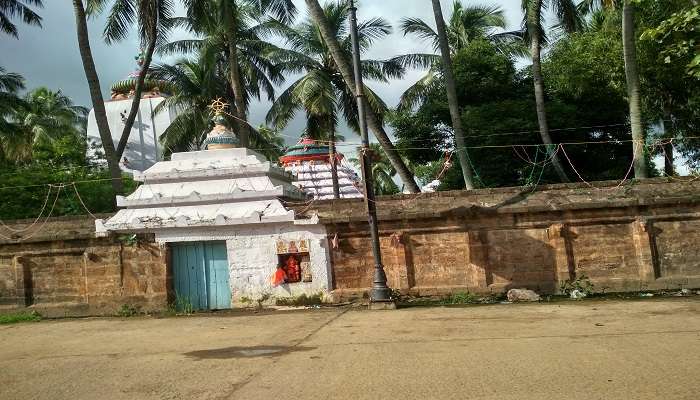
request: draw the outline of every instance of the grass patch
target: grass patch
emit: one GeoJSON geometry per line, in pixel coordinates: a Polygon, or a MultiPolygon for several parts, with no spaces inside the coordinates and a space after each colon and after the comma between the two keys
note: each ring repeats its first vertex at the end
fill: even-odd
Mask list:
{"type": "Polygon", "coordinates": [[[459,292],[451,294],[441,301],[442,304],[450,305],[463,304],[469,304],[478,303],[479,299],[473,294],[469,292],[459,292]]]}
{"type": "Polygon", "coordinates": [[[34,311],[30,312],[22,311],[22,312],[0,315],[0,324],[9,324],[23,322],[35,322],[41,320],[41,316],[38,312],[34,311]]]}
{"type": "Polygon", "coordinates": [[[116,314],[119,315],[117,316],[126,318],[127,317],[132,317],[136,316],[140,314],[140,311],[138,307],[128,304],[123,304],[116,314]]]}
{"type": "Polygon", "coordinates": [[[274,301],[277,306],[303,306],[322,305],[322,294],[321,293],[308,296],[305,294],[296,297],[278,298],[274,301]]]}

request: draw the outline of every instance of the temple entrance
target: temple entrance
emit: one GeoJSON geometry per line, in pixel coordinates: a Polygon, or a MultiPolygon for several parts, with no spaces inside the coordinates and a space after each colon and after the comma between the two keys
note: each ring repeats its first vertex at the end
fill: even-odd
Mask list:
{"type": "Polygon", "coordinates": [[[195,310],[210,310],[231,308],[231,289],[229,283],[229,269],[225,242],[206,241],[208,242],[188,242],[171,244],[171,250],[173,278],[173,284],[176,296],[176,302],[179,309],[190,307],[195,310]]]}

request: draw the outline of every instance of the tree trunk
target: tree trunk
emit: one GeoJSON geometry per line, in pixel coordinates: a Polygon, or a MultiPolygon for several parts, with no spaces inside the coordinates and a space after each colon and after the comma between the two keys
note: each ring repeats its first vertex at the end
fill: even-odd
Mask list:
{"type": "Polygon", "coordinates": [[[542,141],[546,146],[547,153],[549,156],[557,174],[562,182],[569,182],[568,177],[556,154],[553,154],[554,146],[550,135],[546,111],[544,85],[541,64],[541,37],[540,16],[542,8],[542,0],[533,0],[531,4],[531,8],[528,12],[528,22],[531,38],[532,68],[536,105],[536,109],[540,134],[542,141]]]}
{"type": "Polygon", "coordinates": [[[338,175],[337,170],[337,159],[335,143],[335,131],[332,129],[329,134],[329,158],[331,170],[331,174],[333,194],[334,199],[340,198],[339,187],[338,175]]]}
{"type": "Polygon", "coordinates": [[[91,51],[84,6],[82,0],[73,0],[74,11],[76,20],[76,26],[79,49],[85,74],[87,80],[98,129],[105,155],[111,179],[111,185],[116,195],[121,195],[123,192],[123,185],[121,171],[119,164],[119,156],[116,154],[107,118],[99,81],[91,51]]]}
{"type": "MultiPolygon", "coordinates": [[[[149,43],[144,58],[144,62],[138,77],[134,92],[135,92],[130,111],[126,120],[116,151],[118,157],[121,158],[128,142],[129,137],[139,110],[141,97],[142,96],[145,79],[151,64],[153,54],[156,46],[158,20],[153,21],[153,27],[150,33],[149,43]]],[[[159,18],[156,14],[155,19],[159,18]]]]}
{"type": "Polygon", "coordinates": [[[432,0],[432,4],[437,27],[437,31],[442,59],[442,68],[446,86],[449,109],[455,138],[456,147],[466,189],[474,189],[473,176],[466,146],[465,135],[462,126],[461,118],[457,95],[455,79],[453,73],[450,52],[445,23],[443,17],[441,7],[440,0],[432,0]]]}
{"type": "MultiPolygon", "coordinates": [[[[323,11],[317,0],[305,0],[308,7],[310,15],[319,27],[321,34],[329,49],[337,66],[340,71],[347,86],[355,96],[357,95],[352,67],[341,49],[339,44],[330,27],[323,11]]],[[[404,184],[406,189],[411,193],[419,193],[420,190],[415,182],[413,175],[401,158],[398,152],[385,131],[373,109],[366,104],[366,111],[367,123],[385,152],[392,165],[396,170],[404,184]]]]}
{"type": "Polygon", "coordinates": [[[249,147],[250,127],[247,121],[247,110],[244,98],[245,94],[245,90],[242,83],[239,69],[237,52],[235,44],[230,42],[229,45],[229,63],[231,84],[234,95],[235,106],[236,110],[236,115],[239,128],[238,136],[242,147],[249,147]]]}
{"type": "Polygon", "coordinates": [[[636,55],[636,45],[634,23],[635,6],[629,0],[624,1],[622,28],[625,70],[629,105],[630,121],[633,143],[633,153],[635,177],[639,179],[643,179],[648,177],[645,155],[645,135],[642,123],[640,86],[639,79],[636,55]]]}
{"type": "Polygon", "coordinates": [[[239,128],[238,131],[238,136],[242,147],[249,147],[250,127],[247,120],[247,107],[245,103],[245,89],[240,75],[239,62],[237,48],[237,39],[235,31],[235,23],[232,11],[227,5],[226,12],[226,20],[228,33],[229,71],[231,83],[231,88],[234,94],[235,110],[236,117],[238,118],[237,124],[239,128]]]}

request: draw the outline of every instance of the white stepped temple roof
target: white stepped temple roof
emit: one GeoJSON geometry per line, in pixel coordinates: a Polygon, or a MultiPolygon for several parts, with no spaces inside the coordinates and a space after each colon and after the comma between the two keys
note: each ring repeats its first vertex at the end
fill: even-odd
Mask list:
{"type": "Polygon", "coordinates": [[[279,198],[303,200],[307,197],[298,188],[291,184],[292,174],[269,162],[257,152],[243,148],[233,148],[180,153],[173,154],[170,161],[161,161],[133,178],[144,183],[131,195],[117,198],[117,205],[125,208],[106,221],[97,223],[98,233],[109,231],[150,231],[169,228],[222,226],[290,221],[294,221],[294,212],[285,208],[279,198]]]}
{"type": "MultiPolygon", "coordinates": [[[[315,199],[333,199],[333,194],[332,177],[330,164],[312,161],[303,161],[299,163],[285,167],[286,170],[295,174],[297,178],[294,184],[306,193],[313,195],[315,199]]],[[[359,198],[363,197],[359,183],[359,179],[355,171],[346,166],[338,165],[337,169],[340,197],[343,198],[359,198]]]]}

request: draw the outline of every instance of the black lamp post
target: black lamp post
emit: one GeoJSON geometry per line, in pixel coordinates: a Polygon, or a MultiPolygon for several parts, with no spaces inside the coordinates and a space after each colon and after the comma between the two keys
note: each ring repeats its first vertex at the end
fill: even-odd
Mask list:
{"type": "Polygon", "coordinates": [[[392,304],[391,292],[387,285],[386,276],[382,262],[376,212],[376,205],[372,179],[366,116],[365,112],[366,102],[360,66],[360,55],[356,12],[356,8],[353,0],[349,0],[349,6],[350,29],[352,44],[353,60],[359,123],[361,138],[361,170],[364,186],[364,195],[370,229],[372,248],[375,264],[373,283],[370,295],[371,303],[380,303],[392,304]]]}

